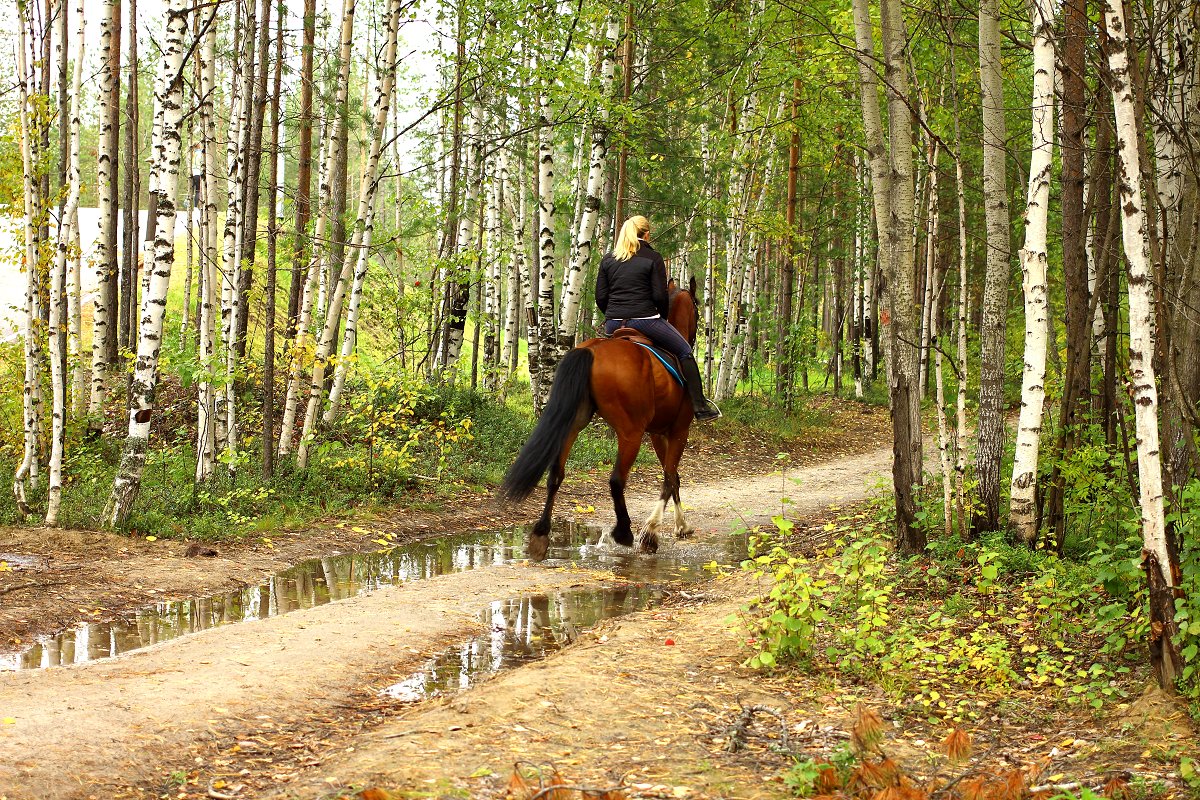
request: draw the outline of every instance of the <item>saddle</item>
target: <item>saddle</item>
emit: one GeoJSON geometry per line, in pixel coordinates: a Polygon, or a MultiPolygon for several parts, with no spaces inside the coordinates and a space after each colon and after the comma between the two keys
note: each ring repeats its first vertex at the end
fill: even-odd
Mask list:
{"type": "Polygon", "coordinates": [[[651,339],[635,328],[624,326],[615,330],[608,338],[613,339],[624,339],[645,348],[662,363],[674,380],[681,386],[685,385],[678,357],[672,353],[655,345],[651,339]]]}

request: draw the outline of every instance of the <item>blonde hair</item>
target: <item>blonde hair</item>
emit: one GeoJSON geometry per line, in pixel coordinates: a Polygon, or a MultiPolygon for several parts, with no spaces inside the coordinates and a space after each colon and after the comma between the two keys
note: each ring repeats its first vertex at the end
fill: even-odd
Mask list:
{"type": "Polygon", "coordinates": [[[637,215],[627,219],[621,227],[613,252],[615,259],[619,261],[625,261],[632,257],[638,250],[640,246],[639,238],[643,234],[649,232],[650,224],[644,216],[637,215]]]}

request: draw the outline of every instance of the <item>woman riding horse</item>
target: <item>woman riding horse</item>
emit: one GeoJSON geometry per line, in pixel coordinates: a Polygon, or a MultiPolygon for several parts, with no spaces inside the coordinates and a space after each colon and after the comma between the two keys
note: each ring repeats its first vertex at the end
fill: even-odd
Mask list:
{"type": "Polygon", "coordinates": [[[704,396],[702,379],[690,345],[678,331],[668,323],[669,305],[667,272],[663,258],[650,244],[650,224],[644,216],[636,215],[624,222],[612,252],[605,254],[600,263],[595,292],[597,304],[606,317],[605,332],[610,335],[621,326],[633,328],[644,334],[657,345],[678,357],[696,420],[705,421],[721,417],[721,411],[704,396]]]}
{"type": "Polygon", "coordinates": [[[610,535],[619,545],[633,545],[633,531],[624,496],[626,482],[644,437],[648,434],[664,471],[659,501],[641,529],[640,547],[647,554],[657,551],[658,535],[668,503],[673,503],[675,536],[684,537],[693,533],[680,505],[678,469],[696,407],[709,419],[720,414],[703,397],[698,369],[691,355],[697,320],[695,281],[668,294],[665,266],[661,257],[646,242],[649,226],[642,216],[626,221],[614,255],[606,255],[597,289],[600,306],[608,314],[610,333],[623,320],[680,356],[690,388],[685,392],[657,354],[630,339],[592,338],[567,353],[558,366],[546,405],[533,431],[504,478],[500,493],[505,499],[519,501],[528,497],[547,472],[545,506],[528,539],[528,553],[535,561],[546,556],[555,498],[564,478],[567,459],[577,435],[595,415],[601,416],[617,436],[617,454],[609,480],[616,520],[610,535]]]}

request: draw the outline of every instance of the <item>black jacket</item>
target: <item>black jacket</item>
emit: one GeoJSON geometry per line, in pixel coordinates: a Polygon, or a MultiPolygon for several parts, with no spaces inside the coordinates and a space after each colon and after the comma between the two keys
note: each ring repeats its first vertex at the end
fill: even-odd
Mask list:
{"type": "Polygon", "coordinates": [[[669,302],[666,267],[662,256],[647,243],[643,241],[635,254],[625,261],[617,261],[612,253],[606,253],[600,263],[595,292],[597,305],[608,320],[619,320],[652,317],[657,314],[666,319],[669,311],[669,302]]]}

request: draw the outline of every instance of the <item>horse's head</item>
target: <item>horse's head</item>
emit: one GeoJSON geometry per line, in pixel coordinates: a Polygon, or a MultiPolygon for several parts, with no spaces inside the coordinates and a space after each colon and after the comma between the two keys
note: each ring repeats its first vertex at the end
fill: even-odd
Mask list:
{"type": "Polygon", "coordinates": [[[690,345],[694,346],[697,334],[699,317],[698,303],[695,295],[696,284],[695,276],[690,277],[688,288],[680,289],[673,279],[669,281],[668,288],[670,303],[668,322],[680,332],[690,345]]]}

